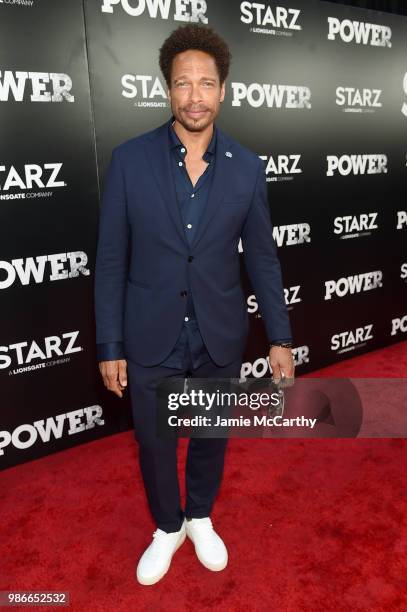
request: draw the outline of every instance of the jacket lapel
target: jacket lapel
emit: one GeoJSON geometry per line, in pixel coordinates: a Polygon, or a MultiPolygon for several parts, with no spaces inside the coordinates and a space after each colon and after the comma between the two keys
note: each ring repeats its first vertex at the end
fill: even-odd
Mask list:
{"type": "Polygon", "coordinates": [[[146,149],[147,155],[149,159],[152,173],[157,183],[168,212],[181,239],[188,244],[184,231],[182,217],[177,201],[177,199],[170,161],[170,153],[168,131],[168,122],[166,122],[151,133],[146,149]]]}
{"type": "Polygon", "coordinates": [[[178,205],[171,164],[168,128],[168,121],[152,132],[147,142],[146,151],[153,175],[157,183],[169,214],[179,236],[189,249],[195,248],[202,237],[209,223],[226,194],[226,186],[230,184],[233,159],[232,155],[226,155],[227,152],[233,153],[233,144],[226,135],[218,127],[216,156],[211,185],[206,205],[202,213],[194,239],[190,247],[185,234],[181,212],[178,205]]]}

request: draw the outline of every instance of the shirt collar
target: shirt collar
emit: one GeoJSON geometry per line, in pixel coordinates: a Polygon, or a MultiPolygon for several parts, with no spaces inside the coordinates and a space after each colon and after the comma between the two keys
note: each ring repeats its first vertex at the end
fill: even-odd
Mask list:
{"type": "MultiPolygon", "coordinates": [[[[174,115],[172,115],[168,123],[169,126],[170,144],[171,149],[174,149],[178,147],[182,147],[186,148],[180,140],[172,124],[175,119],[174,115]]],[[[208,154],[214,155],[216,150],[217,131],[217,127],[215,123],[213,125],[213,132],[211,140],[205,152],[203,157],[208,154]]]]}

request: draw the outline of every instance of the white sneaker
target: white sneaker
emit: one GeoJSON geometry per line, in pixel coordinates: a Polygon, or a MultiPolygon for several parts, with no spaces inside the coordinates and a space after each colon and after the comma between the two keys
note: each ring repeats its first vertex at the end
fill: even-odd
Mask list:
{"type": "Polygon", "coordinates": [[[186,537],[185,518],[181,528],[178,532],[167,533],[159,528],[153,533],[153,541],[144,552],[139,561],[136,574],[138,582],[145,585],[152,585],[159,581],[169,569],[173,555],[176,551],[183,543],[186,537]]]}
{"type": "Polygon", "coordinates": [[[194,518],[190,520],[186,520],[186,534],[194,544],[197,557],[204,566],[213,571],[221,571],[226,567],[228,560],[228,555],[226,547],[219,535],[214,530],[211,519],[208,517],[203,518],[194,518]]]}

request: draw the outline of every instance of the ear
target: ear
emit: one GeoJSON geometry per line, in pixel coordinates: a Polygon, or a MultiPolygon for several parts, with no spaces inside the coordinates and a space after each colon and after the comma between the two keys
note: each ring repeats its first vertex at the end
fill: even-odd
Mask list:
{"type": "Polygon", "coordinates": [[[225,81],[224,81],[221,86],[220,101],[220,102],[224,102],[223,101],[225,97],[225,81]]]}

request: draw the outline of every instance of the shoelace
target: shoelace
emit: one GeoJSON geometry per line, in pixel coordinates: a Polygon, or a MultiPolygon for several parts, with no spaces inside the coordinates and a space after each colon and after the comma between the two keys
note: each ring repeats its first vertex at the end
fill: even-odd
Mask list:
{"type": "Polygon", "coordinates": [[[156,542],[163,542],[169,534],[163,531],[164,530],[157,529],[153,534],[153,538],[154,538],[156,542]]]}
{"type": "Polygon", "coordinates": [[[208,519],[202,522],[202,520],[194,525],[194,529],[198,531],[201,538],[201,543],[202,540],[211,545],[212,550],[217,550],[219,546],[219,541],[217,537],[213,537],[215,533],[212,522],[208,516],[208,519]]]}
{"type": "Polygon", "coordinates": [[[165,545],[166,543],[166,536],[170,534],[168,534],[162,530],[158,529],[153,533],[154,545],[150,551],[150,555],[155,558],[157,558],[157,556],[161,555],[164,543],[165,545]]]}

